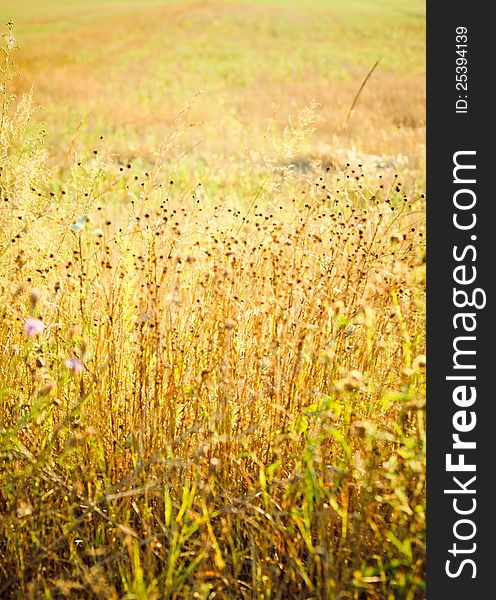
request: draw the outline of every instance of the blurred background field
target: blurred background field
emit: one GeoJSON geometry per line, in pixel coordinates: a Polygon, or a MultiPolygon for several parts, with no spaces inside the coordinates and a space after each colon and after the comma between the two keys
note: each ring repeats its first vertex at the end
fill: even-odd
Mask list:
{"type": "Polygon", "coordinates": [[[4,0],[0,5],[0,21],[15,23],[4,28],[0,101],[0,598],[246,599],[413,600],[425,598],[425,5],[416,0],[204,2],[4,0]]]}
{"type": "Polygon", "coordinates": [[[6,1],[0,7],[3,22],[13,18],[22,47],[15,61],[20,75],[15,84],[18,91],[33,89],[37,104],[44,108],[35,118],[46,123],[56,165],[64,165],[76,131],[83,148],[93,146],[100,135],[104,135],[112,152],[124,159],[139,157],[146,164],[165,135],[175,128],[177,114],[189,105],[186,122],[194,125],[169,158],[172,163],[183,152],[189,153],[181,168],[222,181],[222,171],[246,167],[263,148],[278,143],[290,115],[295,118],[302,108],[315,102],[315,131],[301,150],[303,158],[344,159],[352,147],[367,155],[384,156],[394,164],[406,162],[417,178],[423,179],[425,108],[424,56],[425,38],[425,10],[423,1],[379,1],[207,2],[90,2],[6,1]],[[382,60],[361,94],[356,110],[345,127],[348,111],[367,72],[378,59],[382,60]]]}

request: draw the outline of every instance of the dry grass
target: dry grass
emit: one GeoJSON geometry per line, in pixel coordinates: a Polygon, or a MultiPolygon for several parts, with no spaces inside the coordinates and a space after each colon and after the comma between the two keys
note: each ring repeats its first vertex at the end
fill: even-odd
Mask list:
{"type": "Polygon", "coordinates": [[[166,138],[153,154],[129,163],[115,156],[114,139],[74,150],[60,169],[54,167],[41,130],[34,125],[29,95],[11,105],[7,70],[4,79],[0,151],[1,168],[0,266],[0,598],[215,598],[414,599],[424,597],[425,524],[424,321],[424,198],[414,172],[404,169],[408,184],[390,170],[336,160],[327,170],[302,149],[311,133],[314,110],[307,109],[232,174],[232,185],[175,176],[182,168],[169,160],[190,133],[187,112],[171,120],[166,138]],[[305,166],[299,170],[297,158],[303,151],[305,166]]]}

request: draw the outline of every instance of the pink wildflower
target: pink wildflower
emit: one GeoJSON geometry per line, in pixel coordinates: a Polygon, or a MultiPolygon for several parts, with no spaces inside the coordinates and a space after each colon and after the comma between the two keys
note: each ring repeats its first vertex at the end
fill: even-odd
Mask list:
{"type": "Polygon", "coordinates": [[[33,337],[44,332],[45,326],[41,320],[41,319],[31,317],[26,320],[24,328],[25,332],[31,337],[33,337]]]}
{"type": "Polygon", "coordinates": [[[74,357],[65,361],[65,366],[75,374],[77,375],[81,373],[83,369],[83,364],[78,358],[74,357]]]}

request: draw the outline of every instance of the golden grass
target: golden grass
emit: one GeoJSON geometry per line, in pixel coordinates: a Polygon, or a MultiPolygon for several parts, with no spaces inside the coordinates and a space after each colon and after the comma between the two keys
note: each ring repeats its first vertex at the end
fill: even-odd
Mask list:
{"type": "MultiPolygon", "coordinates": [[[[177,181],[169,155],[190,132],[186,113],[170,121],[168,137],[140,168],[140,157],[128,164],[105,139],[70,154],[60,171],[53,168],[43,133],[33,125],[30,97],[10,105],[7,71],[2,94],[0,252],[0,484],[0,598],[234,598],[411,599],[424,597],[425,517],[424,198],[414,172],[404,169],[408,184],[390,170],[339,160],[327,169],[313,160],[327,157],[302,151],[312,128],[313,110],[305,110],[235,173],[227,191],[189,176],[177,181]],[[301,152],[305,168],[292,168],[301,152]],[[224,196],[238,188],[239,197],[224,196]]],[[[411,131],[422,125],[407,107],[403,117],[411,131]]]]}

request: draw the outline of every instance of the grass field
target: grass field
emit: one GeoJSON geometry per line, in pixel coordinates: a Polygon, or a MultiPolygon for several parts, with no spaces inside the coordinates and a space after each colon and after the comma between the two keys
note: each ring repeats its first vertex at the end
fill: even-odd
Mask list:
{"type": "Polygon", "coordinates": [[[6,24],[0,78],[0,598],[212,598],[417,600],[425,597],[425,312],[424,308],[425,6],[417,0],[203,2],[6,0],[0,5],[0,21],[6,24]]]}

